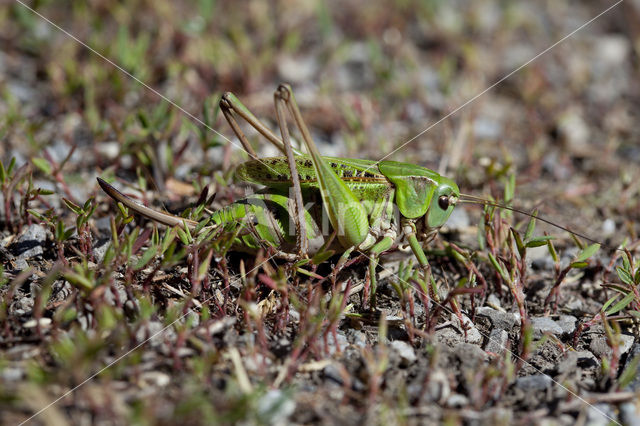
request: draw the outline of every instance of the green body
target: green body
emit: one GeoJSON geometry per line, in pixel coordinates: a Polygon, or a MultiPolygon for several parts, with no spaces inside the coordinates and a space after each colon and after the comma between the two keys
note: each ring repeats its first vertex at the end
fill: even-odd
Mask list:
{"type": "MultiPolygon", "coordinates": [[[[445,211],[436,206],[431,209],[432,201],[442,194],[458,194],[459,190],[454,182],[429,169],[411,164],[386,161],[378,163],[368,160],[322,157],[323,161],[355,197],[366,215],[367,230],[374,228],[382,234],[396,226],[399,218],[425,219],[417,222],[418,230],[426,231],[440,227],[446,220],[454,207],[452,203],[445,211]]],[[[290,253],[295,244],[293,208],[290,200],[291,174],[286,157],[272,157],[243,163],[236,169],[235,176],[237,180],[266,186],[267,188],[212,214],[212,220],[217,224],[228,224],[234,222],[245,226],[246,231],[240,233],[236,246],[243,249],[255,249],[266,244],[290,253]]],[[[300,154],[295,160],[305,203],[309,208],[305,210],[305,221],[309,243],[309,254],[313,255],[325,243],[327,238],[335,228],[325,219],[323,224],[322,199],[319,182],[311,157],[300,154]]],[[[342,239],[338,239],[344,249],[357,244],[342,244],[342,239]]]]}

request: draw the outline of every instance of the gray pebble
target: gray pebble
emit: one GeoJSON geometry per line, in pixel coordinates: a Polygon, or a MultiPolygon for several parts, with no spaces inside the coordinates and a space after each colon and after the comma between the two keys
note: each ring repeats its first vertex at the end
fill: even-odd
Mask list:
{"type": "Polygon", "coordinates": [[[447,407],[454,408],[459,408],[468,406],[469,402],[469,400],[466,396],[459,394],[455,393],[457,394],[453,394],[447,399],[446,403],[447,407]]]}
{"type": "Polygon", "coordinates": [[[483,362],[487,359],[487,354],[478,346],[474,344],[466,343],[461,343],[456,345],[453,349],[454,352],[464,367],[469,368],[475,369],[483,362]]]}
{"type": "Polygon", "coordinates": [[[110,244],[110,240],[108,239],[102,239],[104,240],[99,240],[94,247],[92,252],[94,259],[96,263],[101,263],[104,258],[104,256],[110,244]]]}
{"type": "Polygon", "coordinates": [[[565,335],[573,333],[575,331],[576,327],[577,318],[573,316],[569,315],[561,315],[556,322],[562,330],[565,335]]]}
{"type": "Polygon", "coordinates": [[[46,240],[46,229],[42,226],[38,224],[33,224],[26,228],[26,229],[13,246],[13,252],[20,259],[28,259],[37,256],[42,255],[44,251],[43,249],[43,245],[46,240]]]}
{"type": "MultiPolygon", "coordinates": [[[[612,352],[604,336],[597,336],[592,339],[589,347],[596,357],[610,357],[612,352]]],[[[621,356],[630,350],[633,344],[634,340],[634,336],[622,334],[620,337],[621,342],[619,348],[621,356]]]]}
{"type": "Polygon", "coordinates": [[[519,377],[516,381],[515,386],[520,389],[526,392],[544,390],[551,386],[552,380],[548,375],[540,374],[536,374],[534,375],[519,377]]]}
{"type": "Polygon", "coordinates": [[[331,334],[327,340],[327,347],[329,354],[333,355],[337,352],[344,352],[344,351],[348,345],[348,341],[346,337],[343,333],[339,331],[335,335],[331,334]]]}
{"type": "Polygon", "coordinates": [[[342,376],[337,366],[333,364],[329,364],[322,370],[324,378],[329,381],[333,382],[339,385],[343,385],[344,383],[342,376]]]}
{"type": "Polygon", "coordinates": [[[417,358],[415,352],[414,348],[406,342],[398,340],[393,340],[390,345],[392,349],[396,351],[402,360],[402,365],[406,366],[416,361],[417,358]]]}
{"type": "Polygon", "coordinates": [[[266,424],[271,424],[275,425],[287,423],[287,419],[292,415],[296,407],[296,403],[287,393],[277,389],[273,389],[266,392],[263,396],[258,399],[256,409],[257,413],[256,414],[258,419],[266,424]]]}
{"type": "Polygon", "coordinates": [[[503,354],[507,350],[508,334],[505,330],[494,328],[490,333],[485,349],[486,353],[487,352],[498,354],[503,354]]]}
{"type": "Polygon", "coordinates": [[[548,317],[537,317],[535,318],[531,318],[531,325],[533,329],[534,334],[534,338],[538,339],[542,337],[544,334],[548,333],[559,336],[563,334],[563,329],[554,321],[548,317]]]}
{"type": "Polygon", "coordinates": [[[483,316],[489,318],[494,328],[503,330],[510,331],[513,326],[519,321],[514,314],[507,312],[501,312],[489,307],[484,306],[477,309],[477,316],[483,316]]]}
{"type": "Polygon", "coordinates": [[[620,414],[620,418],[623,424],[628,425],[640,425],[640,408],[636,407],[638,406],[632,402],[626,402],[619,405],[620,414]]]}
{"type": "Polygon", "coordinates": [[[361,347],[365,347],[367,344],[366,337],[365,333],[359,330],[354,329],[350,329],[346,331],[346,335],[352,343],[356,346],[361,347]]]}
{"type": "Polygon", "coordinates": [[[462,229],[470,226],[470,220],[468,215],[465,209],[459,208],[458,209],[454,209],[450,216],[447,220],[446,227],[450,229],[462,229]]]}
{"type": "Polygon", "coordinates": [[[603,403],[599,403],[590,406],[587,410],[587,415],[586,424],[590,426],[606,426],[610,424],[612,420],[617,421],[617,417],[614,409],[612,405],[603,403]]]}
{"type": "Polygon", "coordinates": [[[19,381],[24,377],[25,373],[22,369],[10,367],[0,370],[0,381],[5,382],[19,381]]]}

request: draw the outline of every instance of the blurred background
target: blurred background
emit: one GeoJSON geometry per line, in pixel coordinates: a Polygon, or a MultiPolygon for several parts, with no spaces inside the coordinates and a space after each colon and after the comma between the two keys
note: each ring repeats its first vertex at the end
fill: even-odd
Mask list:
{"type": "MultiPolygon", "coordinates": [[[[247,157],[225,141],[234,136],[216,109],[221,92],[232,91],[265,122],[274,127],[273,92],[279,82],[291,83],[313,135],[323,154],[380,159],[427,128],[431,128],[389,158],[421,164],[457,179],[463,192],[500,196],[504,177],[516,174],[518,204],[529,208],[544,205],[543,210],[565,224],[576,216],[582,229],[597,234],[622,229],[631,236],[637,235],[640,92],[639,84],[640,0],[625,1],[437,125],[432,125],[615,3],[610,1],[327,1],[214,1],[133,0],[39,1],[25,3],[220,133],[215,134],[19,3],[7,1],[0,8],[0,157],[5,163],[15,156],[18,165],[35,158],[39,184],[81,202],[97,191],[94,177],[99,175],[135,181],[137,176],[149,177],[164,195],[193,193],[182,182],[196,182],[193,192],[207,182],[226,182],[231,166],[247,157]],[[52,165],[63,162],[72,153],[63,167],[65,184],[50,175],[52,165]],[[611,221],[603,231],[600,226],[606,218],[611,221]]],[[[252,142],[264,156],[277,154],[253,134],[252,142]]]]}

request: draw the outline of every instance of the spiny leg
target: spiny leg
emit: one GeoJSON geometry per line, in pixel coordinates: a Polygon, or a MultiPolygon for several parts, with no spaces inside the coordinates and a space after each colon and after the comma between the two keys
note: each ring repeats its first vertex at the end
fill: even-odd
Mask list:
{"type": "Polygon", "coordinates": [[[323,204],[334,229],[338,231],[338,237],[342,246],[347,247],[357,246],[364,241],[369,233],[369,225],[367,212],[359,200],[322,157],[314,142],[306,125],[303,120],[290,86],[282,84],[278,88],[279,95],[287,105],[301,133],[315,170],[317,177],[323,204]]]}
{"type": "Polygon", "coordinates": [[[257,155],[235,119],[235,113],[244,119],[256,130],[285,154],[287,158],[292,179],[295,207],[296,244],[298,255],[306,258],[308,251],[308,243],[304,214],[304,206],[302,198],[302,193],[294,157],[294,150],[291,146],[288,129],[284,115],[281,100],[276,92],[274,96],[277,118],[283,140],[279,139],[272,131],[253,115],[247,107],[232,93],[228,92],[221,97],[220,106],[226,119],[250,156],[258,159],[257,155]]]}
{"type": "Polygon", "coordinates": [[[277,120],[280,128],[286,156],[290,171],[293,188],[294,203],[295,205],[294,221],[296,229],[296,246],[298,254],[301,258],[306,258],[308,253],[308,241],[307,237],[304,204],[302,197],[302,193],[299,176],[289,135],[288,127],[286,119],[284,115],[284,101],[280,96],[280,91],[274,92],[274,98],[277,120]]]}
{"type": "Polygon", "coordinates": [[[239,99],[233,93],[227,92],[222,95],[219,105],[222,111],[229,124],[236,135],[240,140],[244,148],[255,160],[259,158],[249,143],[248,140],[240,128],[235,118],[234,114],[239,115],[256,130],[280,150],[285,156],[286,153],[283,141],[276,136],[271,130],[253,115],[247,107],[243,105],[239,99]]]}

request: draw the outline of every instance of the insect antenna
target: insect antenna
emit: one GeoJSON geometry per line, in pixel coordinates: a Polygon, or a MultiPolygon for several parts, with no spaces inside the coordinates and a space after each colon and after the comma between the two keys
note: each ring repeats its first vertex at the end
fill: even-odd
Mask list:
{"type": "Polygon", "coordinates": [[[576,236],[593,243],[599,244],[602,247],[618,251],[618,250],[623,251],[622,249],[603,243],[588,236],[572,230],[567,227],[558,224],[548,219],[515,207],[511,207],[501,203],[488,200],[468,194],[460,194],[459,202],[473,204],[477,204],[494,207],[507,210],[533,218],[576,236]]]}

